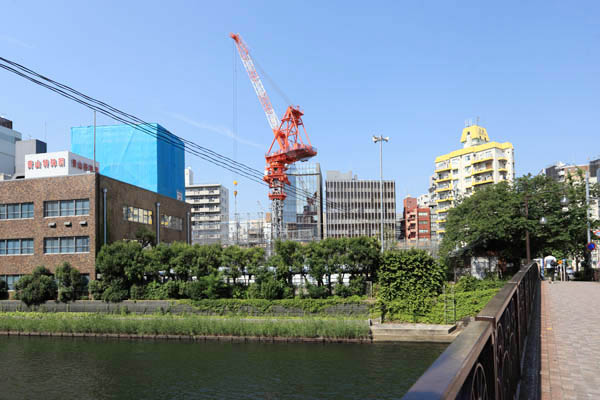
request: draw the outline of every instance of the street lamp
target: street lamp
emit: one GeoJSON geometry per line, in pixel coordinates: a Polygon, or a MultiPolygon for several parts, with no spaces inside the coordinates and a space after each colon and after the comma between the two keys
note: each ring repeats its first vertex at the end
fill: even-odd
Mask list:
{"type": "MultiPolygon", "coordinates": [[[[526,229],[526,251],[527,263],[531,263],[530,240],[529,235],[529,231],[530,230],[526,229]]],[[[569,203],[569,198],[564,194],[560,200],[560,203],[563,208],[563,212],[568,211],[566,208],[569,203]]],[[[524,202],[525,210],[525,218],[528,219],[528,205],[529,195],[526,192],[524,202]]],[[[547,225],[547,218],[544,216],[542,216],[539,221],[540,225],[547,225]]]]}
{"type": "Polygon", "coordinates": [[[389,141],[389,137],[383,137],[382,135],[378,136],[373,135],[372,139],[374,143],[380,142],[380,190],[381,212],[381,227],[380,231],[381,235],[381,252],[384,253],[384,221],[383,200],[383,184],[382,161],[382,146],[384,141],[387,142],[389,141]]]}

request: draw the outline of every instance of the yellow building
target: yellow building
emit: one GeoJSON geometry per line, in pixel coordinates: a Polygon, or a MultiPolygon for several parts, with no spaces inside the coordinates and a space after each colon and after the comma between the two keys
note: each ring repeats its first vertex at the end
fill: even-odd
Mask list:
{"type": "Polygon", "coordinates": [[[449,209],[453,207],[457,198],[469,196],[480,187],[504,181],[512,182],[515,176],[514,165],[514,149],[511,143],[490,142],[486,129],[478,125],[469,125],[463,129],[461,137],[462,149],[456,150],[444,155],[438,156],[435,160],[435,170],[431,180],[431,185],[430,189],[432,209],[432,229],[440,238],[444,234],[447,214],[449,209]]]}

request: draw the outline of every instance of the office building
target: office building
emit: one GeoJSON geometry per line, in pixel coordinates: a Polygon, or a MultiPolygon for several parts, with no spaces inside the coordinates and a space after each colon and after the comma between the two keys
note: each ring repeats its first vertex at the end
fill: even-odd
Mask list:
{"type": "Polygon", "coordinates": [[[283,214],[283,219],[284,227],[283,238],[301,242],[308,242],[323,239],[323,208],[322,175],[319,163],[296,163],[291,165],[287,172],[291,188],[286,188],[288,195],[284,201],[283,214]]]}
{"type": "Polygon", "coordinates": [[[102,244],[124,239],[135,240],[137,231],[143,228],[155,233],[158,242],[190,241],[189,206],[185,203],[93,172],[93,161],[68,151],[52,153],[26,155],[25,160],[25,179],[0,181],[0,277],[8,282],[11,288],[22,275],[31,273],[36,266],[43,265],[52,271],[66,261],[90,279],[95,279],[95,258],[102,244]]]}
{"type": "Polygon", "coordinates": [[[457,198],[469,196],[481,187],[501,182],[512,182],[515,176],[514,163],[514,151],[513,146],[510,142],[500,143],[490,141],[486,129],[481,126],[468,124],[463,130],[460,140],[464,148],[436,157],[435,162],[435,170],[430,189],[433,217],[432,228],[437,236],[443,237],[448,210],[453,207],[457,198]]]}
{"type": "MultiPolygon", "coordinates": [[[[352,172],[344,173],[337,171],[327,171],[326,178],[326,199],[327,203],[326,216],[326,236],[336,238],[345,237],[371,236],[380,238],[381,228],[381,194],[382,190],[379,180],[359,180],[357,176],[353,176],[352,172]]],[[[396,228],[396,209],[395,182],[391,180],[383,180],[383,226],[384,240],[394,240],[396,228]]]]}
{"type": "Polygon", "coordinates": [[[227,188],[219,184],[193,184],[193,172],[188,168],[186,175],[190,184],[186,186],[186,202],[191,204],[192,238],[192,243],[196,244],[228,243],[229,207],[229,192],[227,188]]]}
{"type": "Polygon", "coordinates": [[[0,174],[11,176],[15,174],[16,146],[16,142],[20,141],[22,137],[21,133],[14,130],[12,121],[0,117],[0,174]]]}
{"type": "MultiPolygon", "coordinates": [[[[133,126],[126,125],[96,126],[96,152],[95,159],[101,166],[100,173],[105,176],[182,201],[185,193],[184,164],[184,143],[160,125],[154,123],[150,124],[133,126]]],[[[94,160],[94,126],[71,128],[71,151],[94,160]]]]}

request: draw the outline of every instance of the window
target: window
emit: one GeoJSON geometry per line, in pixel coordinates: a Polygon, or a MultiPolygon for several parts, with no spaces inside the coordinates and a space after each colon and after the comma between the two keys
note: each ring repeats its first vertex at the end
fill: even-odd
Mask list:
{"type": "Polygon", "coordinates": [[[8,239],[4,240],[0,240],[0,255],[26,255],[33,254],[33,239],[8,239]]]}
{"type": "Polygon", "coordinates": [[[0,205],[0,220],[11,219],[16,219],[33,218],[33,202],[28,203],[1,204],[0,205]]]}
{"type": "Polygon", "coordinates": [[[74,201],[60,201],[60,215],[63,216],[70,216],[74,215],[74,209],[75,209],[74,205],[74,201]]]}
{"type": "Polygon", "coordinates": [[[427,233],[430,232],[426,229],[421,229],[420,228],[419,233],[427,233]]]}
{"type": "Polygon", "coordinates": [[[428,216],[428,213],[426,212],[419,212],[418,215],[424,217],[428,216]]]}
{"type": "Polygon", "coordinates": [[[54,217],[59,216],[59,202],[57,201],[46,201],[48,202],[44,202],[44,216],[47,217],[54,217]]]}
{"type": "Polygon", "coordinates": [[[142,209],[130,206],[123,206],[123,218],[125,221],[136,222],[152,225],[152,218],[153,212],[149,210],[142,209]]]}
{"type": "Polygon", "coordinates": [[[4,280],[7,284],[8,286],[8,290],[15,290],[15,285],[17,282],[22,276],[23,275],[0,275],[0,279],[4,280]]]}
{"type": "Polygon", "coordinates": [[[165,215],[161,215],[161,225],[167,228],[181,231],[182,230],[183,222],[181,218],[172,216],[165,215]]]}
{"type": "Polygon", "coordinates": [[[70,237],[48,238],[44,238],[44,254],[63,254],[82,253],[89,252],[89,237],[70,237]]]}
{"type": "Polygon", "coordinates": [[[44,202],[44,216],[47,217],[69,216],[82,215],[89,215],[89,199],[80,199],[76,200],[71,200],[49,201],[44,202]]]}
{"type": "Polygon", "coordinates": [[[75,200],[75,215],[89,215],[89,199],[83,199],[79,200],[75,200]]]}
{"type": "Polygon", "coordinates": [[[75,251],[75,238],[73,237],[66,237],[64,238],[60,238],[60,253],[74,253],[75,251]]]}
{"type": "Polygon", "coordinates": [[[430,222],[426,220],[420,220],[419,223],[421,225],[427,224],[430,222]]]}
{"type": "Polygon", "coordinates": [[[44,241],[44,253],[47,254],[58,254],[59,252],[59,238],[45,238],[44,241]]]}
{"type": "Polygon", "coordinates": [[[75,253],[89,252],[89,237],[76,237],[75,239],[76,241],[75,253]]]}

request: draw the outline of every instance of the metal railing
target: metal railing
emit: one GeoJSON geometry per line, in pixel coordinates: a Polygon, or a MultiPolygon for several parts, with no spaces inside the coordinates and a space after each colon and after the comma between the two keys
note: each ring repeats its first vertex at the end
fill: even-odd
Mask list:
{"type": "Polygon", "coordinates": [[[420,378],[403,398],[403,400],[424,399],[513,399],[517,397],[522,374],[522,362],[533,313],[539,281],[539,271],[536,263],[530,263],[519,271],[496,295],[465,329],[420,378]]]}

